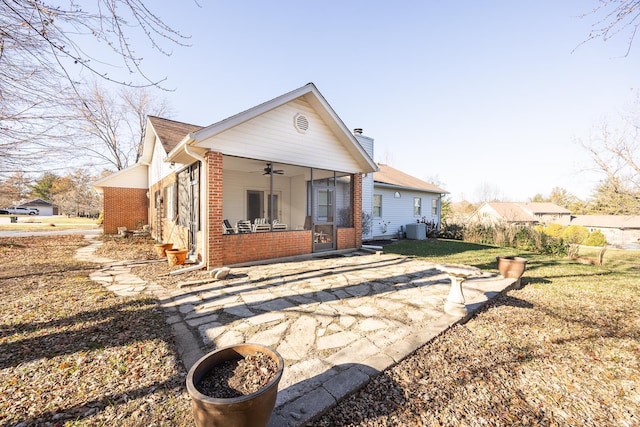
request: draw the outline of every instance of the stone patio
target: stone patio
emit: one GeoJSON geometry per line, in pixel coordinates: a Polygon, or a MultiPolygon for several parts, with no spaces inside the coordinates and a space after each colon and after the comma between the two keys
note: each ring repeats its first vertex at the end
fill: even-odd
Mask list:
{"type": "Polygon", "coordinates": [[[232,344],[246,342],[263,344],[277,350],[286,362],[270,426],[297,426],[330,407],[343,397],[363,385],[374,375],[399,361],[456,323],[465,320],[490,299],[514,284],[514,280],[486,272],[463,282],[463,291],[468,315],[463,317],[445,313],[443,307],[451,286],[449,277],[434,264],[417,259],[385,254],[354,253],[350,256],[336,256],[231,269],[226,279],[189,287],[168,290],[150,283],[141,283],[120,265],[104,268],[91,277],[114,291],[122,291],[124,295],[139,291],[152,292],[165,309],[174,331],[183,362],[188,369],[206,352],[232,344]]]}

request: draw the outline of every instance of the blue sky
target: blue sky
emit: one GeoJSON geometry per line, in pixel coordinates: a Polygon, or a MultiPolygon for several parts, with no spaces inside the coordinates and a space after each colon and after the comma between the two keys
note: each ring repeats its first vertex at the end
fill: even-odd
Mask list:
{"type": "Polygon", "coordinates": [[[477,201],[487,187],[504,200],[524,201],[538,193],[548,195],[554,186],[562,187],[584,200],[596,186],[598,176],[584,171],[592,165],[585,151],[575,141],[586,138],[602,120],[614,122],[637,95],[640,84],[640,39],[626,58],[627,39],[625,34],[606,42],[597,40],[581,45],[600,15],[580,17],[597,5],[597,1],[407,1],[403,2],[349,1],[302,2],[298,1],[201,1],[201,8],[188,1],[170,2],[152,9],[171,26],[191,36],[189,48],[176,47],[169,58],[145,50],[144,39],[135,47],[146,56],[143,66],[153,77],[168,77],[165,85],[176,90],[165,94],[175,113],[172,119],[202,125],[210,124],[313,81],[349,129],[361,127],[366,135],[375,138],[375,159],[427,181],[434,181],[450,192],[453,200],[477,201]]]}

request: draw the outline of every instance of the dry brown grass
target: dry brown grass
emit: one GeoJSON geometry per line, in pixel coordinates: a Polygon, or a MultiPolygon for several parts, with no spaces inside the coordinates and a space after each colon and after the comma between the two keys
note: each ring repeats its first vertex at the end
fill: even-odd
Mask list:
{"type": "Polygon", "coordinates": [[[0,256],[3,260],[0,269],[0,385],[0,424],[26,426],[96,425],[113,426],[165,425],[169,426],[192,425],[189,401],[183,386],[185,373],[176,357],[172,336],[163,314],[153,299],[143,296],[128,298],[118,297],[88,279],[88,274],[97,268],[94,264],[76,262],[72,256],[83,243],[81,235],[60,237],[0,239],[0,256]]]}
{"type": "MultiPolygon", "coordinates": [[[[381,374],[360,391],[343,401],[309,426],[384,426],[391,425],[466,426],[640,426],[640,259],[637,252],[611,251],[606,266],[594,266],[529,254],[529,267],[523,279],[527,286],[498,298],[468,323],[454,327],[407,358],[381,374]]],[[[487,266],[489,257],[478,251],[447,257],[455,261],[487,266]]],[[[486,247],[492,258],[497,249],[486,247]]]]}
{"type": "MultiPolygon", "coordinates": [[[[530,254],[520,254],[530,259],[523,281],[527,286],[499,298],[468,323],[454,327],[381,375],[309,426],[380,426],[384,425],[501,426],[523,425],[560,426],[640,426],[640,297],[640,266],[637,253],[608,251],[605,266],[594,266],[530,254]]],[[[80,237],[0,239],[0,298],[0,425],[115,425],[124,426],[151,425],[192,426],[189,403],[184,387],[184,370],[176,358],[171,332],[154,300],[144,296],[129,298],[117,297],[87,279],[96,266],[72,260],[73,252],[84,243],[80,237]]],[[[494,266],[495,254],[516,255],[507,250],[458,243],[437,256],[448,262],[472,264],[487,270],[494,266]]],[[[106,240],[103,252],[115,259],[148,259],[154,257],[150,242],[142,239],[106,240]]],[[[162,262],[144,267],[165,276],[170,269],[162,262]]]]}

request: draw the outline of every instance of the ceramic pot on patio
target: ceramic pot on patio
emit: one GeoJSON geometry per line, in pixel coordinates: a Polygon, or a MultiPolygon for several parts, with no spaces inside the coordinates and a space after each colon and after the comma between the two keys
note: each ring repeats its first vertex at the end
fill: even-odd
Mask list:
{"type": "Polygon", "coordinates": [[[159,243],[154,245],[154,248],[158,257],[162,258],[166,257],[166,251],[167,249],[171,249],[173,247],[173,243],[159,243]]]}
{"type": "Polygon", "coordinates": [[[504,278],[512,278],[517,279],[516,286],[519,287],[521,283],[520,281],[523,274],[526,268],[527,259],[521,257],[509,256],[496,256],[498,270],[504,278]]]}
{"type": "Polygon", "coordinates": [[[188,249],[167,249],[166,252],[169,268],[177,265],[182,265],[185,263],[188,252],[188,249]]]}
{"type": "Polygon", "coordinates": [[[262,345],[245,343],[230,346],[209,353],[196,362],[189,371],[186,381],[187,390],[191,398],[193,414],[197,427],[212,426],[238,427],[245,426],[265,427],[268,423],[275,406],[279,382],[283,374],[284,364],[282,357],[275,351],[262,345]],[[204,381],[210,381],[217,384],[224,382],[222,365],[226,362],[243,359],[257,353],[262,353],[275,364],[276,368],[270,377],[265,377],[266,383],[254,392],[236,397],[215,397],[202,393],[204,381]]]}

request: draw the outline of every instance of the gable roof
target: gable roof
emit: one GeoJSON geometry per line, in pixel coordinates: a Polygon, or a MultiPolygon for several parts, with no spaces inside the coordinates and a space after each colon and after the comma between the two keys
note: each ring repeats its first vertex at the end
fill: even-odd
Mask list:
{"type": "Polygon", "coordinates": [[[447,191],[433,184],[428,183],[385,164],[377,164],[379,170],[373,174],[374,184],[377,183],[385,184],[401,188],[417,190],[434,193],[447,194],[449,193],[447,191]]]}
{"type": "MultiPolygon", "coordinates": [[[[206,127],[195,130],[185,135],[183,139],[168,153],[166,161],[175,161],[179,163],[187,157],[192,160],[191,155],[185,153],[189,148],[207,149],[206,142],[217,135],[302,97],[314,110],[332,132],[335,137],[357,163],[362,172],[373,172],[377,170],[376,164],[335,112],[313,83],[309,83],[301,87],[206,127]]],[[[223,154],[227,154],[224,150],[220,150],[223,154]]]]}
{"type": "Polygon", "coordinates": [[[52,207],[56,206],[52,203],[44,200],[40,198],[36,198],[20,205],[18,206],[21,207],[39,206],[48,207],[52,207]]]}
{"type": "Polygon", "coordinates": [[[554,203],[548,202],[527,202],[525,203],[516,203],[521,207],[535,214],[570,214],[571,211],[558,205],[554,203]]]}
{"type": "Polygon", "coordinates": [[[148,116],[149,122],[162,145],[166,153],[168,153],[188,134],[199,130],[203,128],[202,126],[184,123],[154,116],[148,116]]]}
{"type": "Polygon", "coordinates": [[[537,220],[530,214],[525,211],[521,208],[520,204],[516,203],[508,202],[488,202],[484,204],[493,210],[501,217],[508,221],[515,222],[536,222],[537,220]]]}
{"type": "Polygon", "coordinates": [[[611,228],[624,229],[640,229],[640,216],[624,215],[578,215],[571,219],[571,225],[579,225],[587,227],[611,228]]]}
{"type": "Polygon", "coordinates": [[[490,210],[494,212],[504,220],[511,222],[528,223],[534,223],[540,220],[539,215],[563,215],[570,216],[571,211],[553,203],[545,202],[529,202],[525,203],[517,202],[486,202],[471,216],[476,216],[483,212],[490,210]]]}

